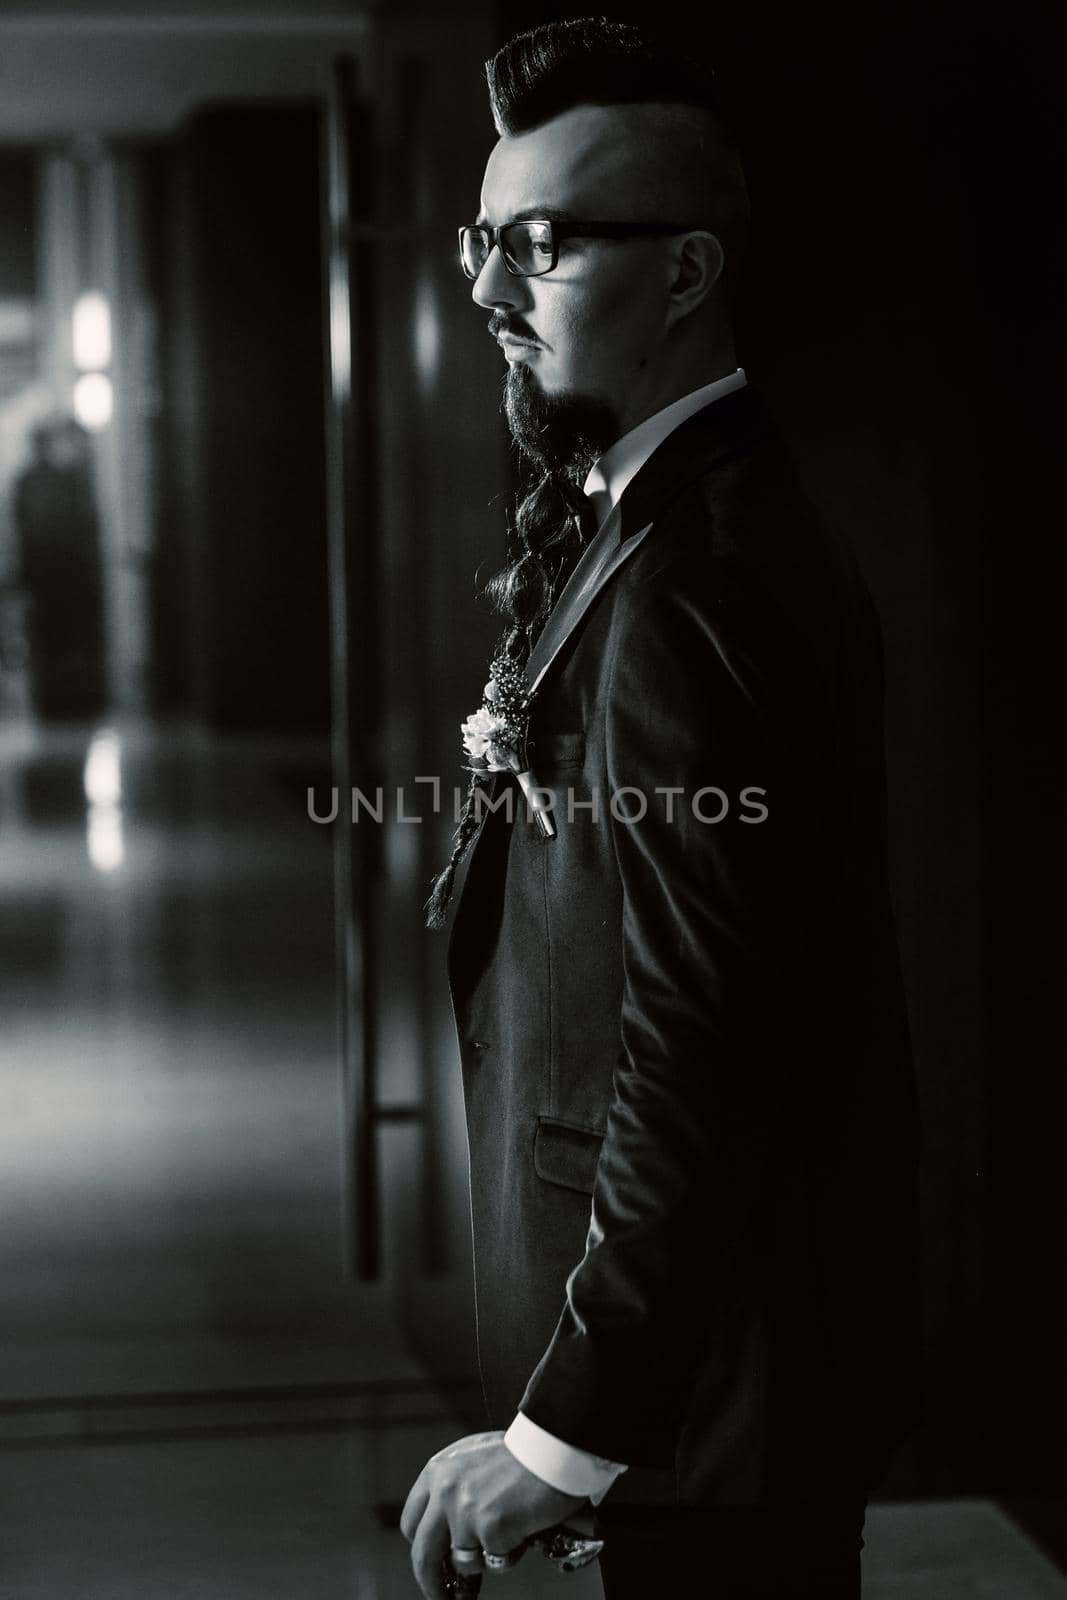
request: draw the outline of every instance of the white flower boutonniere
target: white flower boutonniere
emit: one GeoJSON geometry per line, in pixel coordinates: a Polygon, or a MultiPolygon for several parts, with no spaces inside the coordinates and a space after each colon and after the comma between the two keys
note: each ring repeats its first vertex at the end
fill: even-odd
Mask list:
{"type": "Polygon", "coordinates": [[[527,757],[527,736],[532,699],[521,668],[507,657],[499,656],[491,664],[489,681],[484,688],[482,705],[461,724],[464,747],[469,760],[468,770],[474,773],[504,771],[514,772],[543,837],[553,838],[555,829],[550,811],[545,807],[527,757]]]}
{"type": "Polygon", "coordinates": [[[502,771],[514,772],[543,838],[553,838],[556,832],[551,813],[541,796],[527,758],[527,733],[533,697],[528,689],[522,668],[503,654],[493,660],[480,707],[461,724],[470,782],[449,862],[435,878],[425,907],[427,928],[443,928],[458,866],[479,826],[479,809],[476,803],[480,775],[502,771]]]}

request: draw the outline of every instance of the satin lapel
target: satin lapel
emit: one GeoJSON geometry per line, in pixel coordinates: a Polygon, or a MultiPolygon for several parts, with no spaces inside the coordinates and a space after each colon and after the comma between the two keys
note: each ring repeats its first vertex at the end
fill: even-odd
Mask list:
{"type": "MultiPolygon", "coordinates": [[[[539,685],[544,675],[600,593],[644,540],[654,526],[651,522],[623,540],[622,506],[617,506],[582,556],[561,593],[526,665],[525,672],[531,692],[539,685]]],[[[452,986],[458,983],[454,956],[460,942],[458,934],[467,887],[478,871],[476,858],[492,823],[487,810],[482,823],[469,848],[463,870],[463,879],[453,900],[453,914],[448,950],[448,967],[452,986]]],[[[502,775],[495,773],[490,797],[496,799],[502,775]]]]}
{"type": "Polygon", "coordinates": [[[760,395],[748,385],[721,398],[684,421],[653,453],[632,480],[608,520],[581,557],[559,597],[527,663],[526,676],[531,692],[537,685],[602,590],[651,531],[654,520],[691,481],[742,450],[769,424],[760,395]]]}
{"type": "Polygon", "coordinates": [[[639,546],[653,527],[651,522],[632,535],[622,538],[622,513],[620,504],[613,511],[571,573],[530,656],[525,669],[528,686],[531,692],[537,688],[545,673],[603,589],[639,546]]]}
{"type": "MultiPolygon", "coordinates": [[[[526,665],[525,672],[532,693],[594,601],[651,530],[651,523],[622,539],[622,505],[616,507],[578,562],[565,585],[526,665]]],[[[468,883],[476,872],[475,860],[489,824],[488,809],[468,850],[461,884],[454,898],[452,932],[449,943],[450,957],[468,883]]],[[[490,797],[496,800],[501,774],[494,774],[490,797]]]]}

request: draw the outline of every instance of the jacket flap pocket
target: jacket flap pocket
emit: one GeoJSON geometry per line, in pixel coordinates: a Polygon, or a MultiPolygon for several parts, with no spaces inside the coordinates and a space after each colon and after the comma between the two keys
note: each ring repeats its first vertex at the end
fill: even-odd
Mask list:
{"type": "Polygon", "coordinates": [[[584,758],[585,748],[585,733],[581,730],[566,732],[541,731],[537,736],[529,740],[527,747],[532,766],[536,774],[539,766],[546,769],[565,766],[580,766],[584,758]]]}
{"type": "Polygon", "coordinates": [[[538,1119],[534,1148],[534,1164],[536,1173],[545,1181],[592,1195],[603,1134],[595,1130],[576,1126],[553,1119],[543,1117],[538,1119]]]}

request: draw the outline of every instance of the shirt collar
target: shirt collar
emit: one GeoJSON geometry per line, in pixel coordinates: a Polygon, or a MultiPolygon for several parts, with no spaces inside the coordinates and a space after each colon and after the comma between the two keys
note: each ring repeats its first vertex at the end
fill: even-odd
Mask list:
{"type": "Polygon", "coordinates": [[[694,390],[655,413],[614,443],[594,464],[583,485],[583,492],[591,501],[596,512],[598,524],[602,524],[618,502],[627,486],[654,451],[675,428],[697,411],[720,397],[746,385],[747,378],[743,368],[738,367],[734,372],[694,390]]]}

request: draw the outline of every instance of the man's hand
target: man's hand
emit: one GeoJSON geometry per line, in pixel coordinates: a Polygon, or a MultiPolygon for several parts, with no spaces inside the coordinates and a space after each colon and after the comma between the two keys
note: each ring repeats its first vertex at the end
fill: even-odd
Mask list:
{"type": "MultiPolygon", "coordinates": [[[[430,1458],[409,1493],[401,1518],[401,1531],[411,1546],[412,1567],[426,1600],[446,1600],[443,1564],[451,1549],[507,1554],[533,1535],[560,1522],[586,1504],[586,1500],[563,1494],[528,1471],[505,1447],[501,1430],[465,1436],[430,1458]]],[[[480,1557],[455,1562],[456,1569],[465,1574],[484,1570],[480,1557]]]]}

